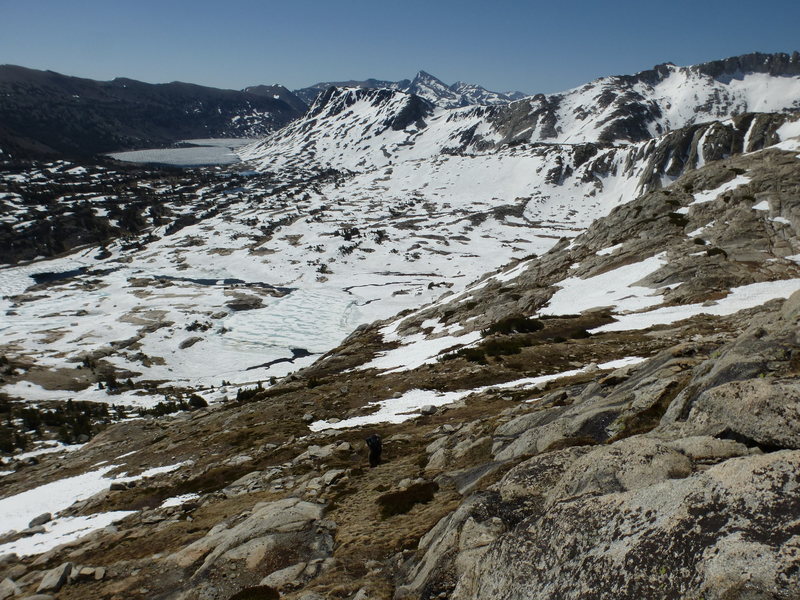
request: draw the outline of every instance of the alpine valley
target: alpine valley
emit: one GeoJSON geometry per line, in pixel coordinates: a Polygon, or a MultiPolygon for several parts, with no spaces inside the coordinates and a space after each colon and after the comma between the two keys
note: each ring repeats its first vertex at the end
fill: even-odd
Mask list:
{"type": "Polygon", "coordinates": [[[633,75],[605,77],[559,94],[499,93],[461,82],[449,85],[422,71],[412,80],[322,83],[299,90],[260,85],[240,91],[119,79],[99,82],[7,65],[0,70],[0,598],[219,600],[596,599],[791,600],[800,593],[800,53],[747,55],[686,67],[664,64],[633,75]],[[233,147],[231,164],[184,168],[119,161],[106,154],[177,143],[233,147]],[[383,439],[382,464],[370,469],[364,439],[376,433],[383,439]]]}

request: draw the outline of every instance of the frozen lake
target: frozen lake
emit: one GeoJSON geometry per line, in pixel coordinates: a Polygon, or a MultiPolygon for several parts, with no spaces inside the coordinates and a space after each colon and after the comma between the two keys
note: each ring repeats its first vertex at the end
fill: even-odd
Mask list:
{"type": "Polygon", "coordinates": [[[212,138],[208,139],[200,139],[184,140],[180,143],[190,146],[174,148],[148,149],[113,153],[108,154],[114,159],[129,162],[144,164],[157,164],[184,167],[191,167],[234,164],[240,162],[239,156],[235,153],[235,149],[258,140],[250,138],[212,138]]]}

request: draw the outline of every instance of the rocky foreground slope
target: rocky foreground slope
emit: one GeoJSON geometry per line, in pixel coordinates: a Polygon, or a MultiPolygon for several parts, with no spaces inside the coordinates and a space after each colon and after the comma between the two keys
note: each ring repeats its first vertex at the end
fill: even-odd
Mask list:
{"type": "Polygon", "coordinates": [[[611,211],[574,240],[562,240],[540,257],[521,260],[425,307],[361,329],[315,364],[272,385],[247,389],[226,404],[160,419],[139,419],[113,425],[74,453],[44,455],[4,476],[0,508],[28,530],[8,536],[0,546],[3,586],[6,597],[43,593],[60,598],[161,598],[165,599],[324,598],[621,598],[788,599],[800,596],[800,478],[800,360],[798,356],[800,313],[800,145],[791,139],[771,148],[714,161],[611,211]],[[363,439],[374,432],[385,438],[384,464],[368,469],[363,439]],[[64,499],[54,522],[31,512],[58,493],[64,499]],[[96,528],[88,537],[70,542],[69,528],[96,528]],[[52,544],[57,535],[67,544],[40,553],[35,544],[52,544]]]}

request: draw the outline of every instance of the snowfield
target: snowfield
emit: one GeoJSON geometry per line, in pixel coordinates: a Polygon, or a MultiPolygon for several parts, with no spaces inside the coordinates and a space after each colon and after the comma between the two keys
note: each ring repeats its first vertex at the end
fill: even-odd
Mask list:
{"type": "MultiPolygon", "coordinates": [[[[74,399],[147,407],[164,400],[164,392],[143,385],[151,380],[199,389],[210,402],[234,396],[237,388],[288,374],[336,346],[359,325],[432,302],[443,293],[461,294],[480,276],[515,259],[545,252],[561,238],[578,235],[591,221],[636,194],[638,169],[623,169],[624,156],[620,156],[618,174],[606,178],[601,187],[576,176],[560,183],[547,183],[548,170],[571,150],[536,148],[476,156],[441,156],[431,160],[414,160],[316,183],[278,183],[253,175],[243,187],[216,191],[197,189],[196,198],[219,205],[219,213],[168,235],[163,227],[154,231],[158,239],[137,250],[116,243],[108,246],[110,256],[100,259],[96,248],[84,249],[62,258],[0,269],[0,309],[8,316],[0,325],[2,341],[17,355],[32,358],[39,369],[58,369],[68,381],[87,357],[102,353],[104,361],[133,382],[135,390],[110,391],[94,385],[77,389],[39,378],[35,369],[0,388],[14,397],[35,401],[74,399]],[[32,276],[44,273],[66,274],[39,291],[32,276]],[[231,310],[238,301],[247,310],[231,310]]],[[[169,202],[169,189],[156,190],[169,202]]]]}
{"type": "MultiPolygon", "coordinates": [[[[197,390],[211,402],[233,397],[239,388],[287,375],[335,347],[359,325],[436,302],[469,301],[484,273],[547,251],[563,238],[575,238],[596,219],[645,192],[660,138],[637,142],[621,139],[587,148],[573,143],[602,141],[607,120],[636,93],[652,100],[662,112],[649,123],[651,136],[692,123],[726,119],[749,110],[786,110],[800,102],[800,78],[751,75],[722,82],[690,69],[666,64],[655,78],[605,78],[548,98],[529,97],[505,106],[444,109],[395,90],[340,89],[320,100],[301,118],[260,141],[242,145],[245,140],[188,140],[200,145],[168,152],[235,152],[250,176],[229,185],[174,186],[165,182],[144,184],[141,188],[185,223],[177,228],[154,224],[149,240],[78,249],[65,257],[0,268],[0,342],[8,355],[32,363],[22,374],[0,386],[0,391],[30,402],[71,399],[150,407],[178,388],[197,390]],[[125,390],[102,388],[83,369],[99,362],[129,384],[125,390]],[[558,124],[555,133],[521,119],[518,131],[508,124],[508,114],[542,115],[551,110],[558,124]]],[[[620,314],[658,305],[659,291],[634,284],[659,266],[658,257],[589,280],[565,279],[544,314],[555,314],[613,305],[620,314]]],[[[470,344],[452,331],[437,340],[401,340],[401,347],[376,358],[370,366],[387,370],[408,368],[431,360],[449,344],[470,344]]],[[[61,161],[26,173],[5,175],[6,180],[35,186],[62,171],[76,178],[87,177],[86,170],[61,161]]],[[[18,228],[34,210],[17,194],[5,195],[6,219],[18,228]]],[[[96,216],[110,215],[108,197],[74,198],[67,195],[59,202],[90,205],[96,216]]],[[[717,189],[695,194],[695,204],[708,202],[750,180],[742,174],[717,189]]],[[[799,130],[791,120],[777,130],[786,145],[799,130]]],[[[517,265],[492,275],[498,282],[514,278],[517,265]]],[[[698,165],[706,161],[704,144],[699,145],[698,165]]],[[[665,174],[656,183],[670,183],[665,174]]]]}

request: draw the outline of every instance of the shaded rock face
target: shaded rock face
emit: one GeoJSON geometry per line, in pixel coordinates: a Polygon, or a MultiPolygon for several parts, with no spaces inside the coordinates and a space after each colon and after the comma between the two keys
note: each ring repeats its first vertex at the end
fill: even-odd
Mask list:
{"type": "Polygon", "coordinates": [[[777,76],[787,76],[800,74],[800,54],[796,50],[792,54],[782,53],[770,54],[754,53],[706,63],[694,67],[699,72],[716,78],[740,76],[743,72],[765,73],[777,76]]]}
{"type": "Polygon", "coordinates": [[[244,88],[244,92],[260,96],[269,97],[280,100],[286,103],[300,115],[305,113],[309,106],[299,97],[283,86],[279,85],[257,85],[244,88]]]}
{"type": "Polygon", "coordinates": [[[0,145],[17,150],[16,154],[64,154],[72,156],[85,156],[117,150],[161,146],[183,139],[218,137],[255,137],[276,129],[301,115],[303,111],[297,103],[261,94],[211,88],[183,83],[151,84],[123,78],[102,82],[4,64],[0,69],[0,93],[4,98],[0,111],[0,145]]]}

